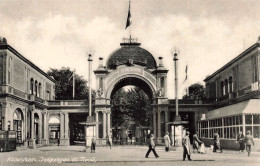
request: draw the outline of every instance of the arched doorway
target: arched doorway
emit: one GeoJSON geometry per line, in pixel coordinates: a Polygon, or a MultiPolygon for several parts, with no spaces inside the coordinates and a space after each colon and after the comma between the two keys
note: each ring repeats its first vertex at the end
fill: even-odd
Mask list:
{"type": "Polygon", "coordinates": [[[38,114],[36,113],[34,113],[34,132],[35,136],[34,134],[35,138],[35,143],[38,144],[40,143],[40,137],[39,133],[41,132],[39,132],[40,128],[40,124],[39,126],[40,122],[40,118],[38,114]]]}
{"type": "Polygon", "coordinates": [[[58,144],[58,140],[60,137],[60,119],[58,117],[54,116],[53,116],[51,117],[50,118],[48,123],[49,125],[49,144],[58,144]]]}
{"type": "Polygon", "coordinates": [[[23,135],[23,125],[24,119],[22,111],[20,108],[18,108],[14,111],[13,116],[13,130],[16,131],[16,142],[18,145],[22,144],[24,140],[23,135]]]}

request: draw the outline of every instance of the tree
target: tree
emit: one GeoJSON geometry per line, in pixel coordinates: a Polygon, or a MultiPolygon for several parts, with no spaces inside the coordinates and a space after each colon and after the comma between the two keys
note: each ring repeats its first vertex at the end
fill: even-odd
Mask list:
{"type": "Polygon", "coordinates": [[[205,91],[205,87],[201,84],[199,83],[195,83],[191,85],[190,85],[188,89],[189,93],[189,96],[185,95],[184,94],[183,99],[191,98],[194,99],[198,98],[203,99],[206,97],[205,91]]]}
{"type": "Polygon", "coordinates": [[[112,104],[111,109],[113,113],[112,116],[113,122],[113,126],[117,126],[115,125],[121,126],[124,122],[129,121],[134,121],[137,125],[148,126],[149,126],[149,114],[151,109],[150,106],[150,101],[148,97],[143,90],[137,87],[133,87],[135,88],[128,89],[128,92],[123,89],[119,89],[112,98],[112,104]]]}
{"type": "MultiPolygon", "coordinates": [[[[71,75],[72,77],[73,71],[68,67],[63,67],[60,69],[53,69],[51,68],[47,73],[48,75],[53,76],[56,81],[55,88],[55,96],[56,100],[72,100],[73,98],[73,83],[72,78],[70,79],[71,75]]],[[[78,100],[87,100],[88,98],[88,94],[87,81],[83,79],[83,77],[75,73],[75,99],[78,100]]],[[[96,92],[92,91],[92,96],[96,96],[93,94],[96,92]]]]}

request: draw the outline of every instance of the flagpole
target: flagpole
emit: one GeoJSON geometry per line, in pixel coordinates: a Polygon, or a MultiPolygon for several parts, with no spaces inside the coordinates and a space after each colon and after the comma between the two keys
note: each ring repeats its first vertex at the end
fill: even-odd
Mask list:
{"type": "Polygon", "coordinates": [[[73,75],[73,101],[75,97],[75,70],[74,68],[73,75]]]}
{"type": "MultiPolygon", "coordinates": [[[[130,22],[129,31],[129,40],[131,44],[131,24],[130,22]]],[[[132,0],[129,0],[129,10],[130,12],[131,1],[132,0]]]]}

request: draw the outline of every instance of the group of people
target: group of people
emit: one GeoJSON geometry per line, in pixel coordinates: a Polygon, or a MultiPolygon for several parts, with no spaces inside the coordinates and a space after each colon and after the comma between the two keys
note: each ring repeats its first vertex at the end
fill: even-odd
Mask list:
{"type": "MultiPolygon", "coordinates": [[[[236,142],[240,144],[240,152],[244,152],[245,146],[248,153],[248,156],[250,156],[251,148],[252,144],[253,146],[254,144],[253,138],[250,131],[247,131],[247,132],[246,136],[243,136],[242,132],[239,133],[237,137],[237,141],[236,142]]],[[[187,131],[185,136],[182,138],[183,154],[183,160],[184,162],[186,158],[186,156],[190,162],[191,160],[191,152],[190,137],[190,133],[191,132],[187,131]]],[[[193,136],[193,151],[197,150],[197,152],[201,153],[205,153],[205,146],[203,142],[198,138],[198,134],[196,131],[195,134],[193,136]]],[[[157,158],[160,156],[156,153],[155,146],[154,137],[152,133],[151,135],[148,144],[148,148],[149,148],[145,156],[145,158],[149,158],[149,155],[151,151],[153,152],[155,157],[157,158]]],[[[216,130],[213,136],[213,143],[214,141],[213,148],[213,152],[217,152],[218,148],[219,149],[221,154],[223,151],[222,147],[220,145],[220,139],[219,135],[217,131],[216,130]]],[[[165,151],[168,152],[170,147],[171,142],[170,139],[169,134],[167,131],[164,137],[165,147],[165,151]]]]}
{"type": "Polygon", "coordinates": [[[246,136],[243,135],[242,132],[238,132],[240,133],[238,134],[236,143],[239,143],[240,147],[239,145],[239,152],[244,152],[246,146],[246,151],[248,152],[248,156],[250,156],[251,149],[251,145],[252,146],[254,145],[254,141],[250,131],[247,131],[246,136]]]}

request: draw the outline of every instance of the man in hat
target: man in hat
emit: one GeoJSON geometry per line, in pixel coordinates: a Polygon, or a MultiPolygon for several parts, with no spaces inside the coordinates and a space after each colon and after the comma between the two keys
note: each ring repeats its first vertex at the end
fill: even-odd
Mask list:
{"type": "Polygon", "coordinates": [[[188,159],[190,162],[192,159],[190,157],[191,153],[190,148],[190,138],[189,137],[190,133],[188,130],[186,133],[186,137],[185,135],[182,140],[183,150],[183,160],[184,162],[186,158],[186,154],[188,159]]]}
{"type": "Polygon", "coordinates": [[[159,157],[155,150],[155,146],[154,137],[152,133],[149,140],[149,145],[148,146],[149,148],[145,156],[145,158],[150,158],[148,157],[150,152],[153,151],[154,154],[157,159],[159,157]]]}

